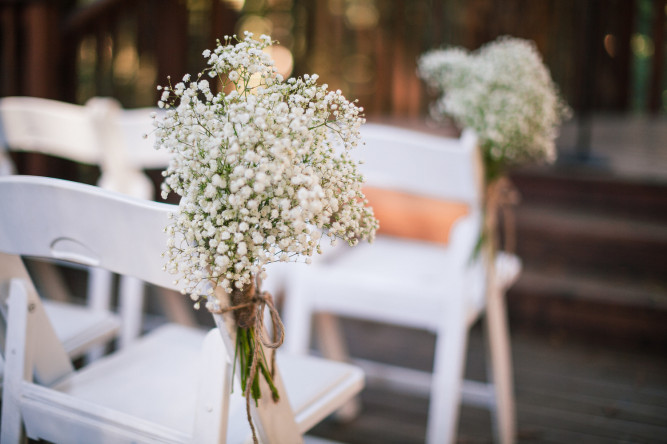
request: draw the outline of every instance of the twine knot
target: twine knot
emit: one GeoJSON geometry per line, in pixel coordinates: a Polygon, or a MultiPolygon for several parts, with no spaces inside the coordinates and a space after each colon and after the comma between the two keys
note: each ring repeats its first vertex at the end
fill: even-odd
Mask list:
{"type": "MultiPolygon", "coordinates": [[[[247,375],[245,383],[246,412],[251,429],[254,444],[258,443],[256,432],[251,416],[250,404],[251,400],[251,390],[260,364],[259,360],[264,356],[261,346],[274,350],[271,354],[269,375],[272,379],[275,374],[275,350],[283,344],[285,335],[284,327],[271,295],[268,291],[260,291],[261,282],[258,278],[256,283],[252,282],[240,289],[234,289],[230,295],[230,306],[211,310],[215,314],[224,314],[232,312],[238,328],[247,329],[252,329],[255,338],[250,369],[247,375]],[[268,337],[264,325],[264,310],[268,308],[272,323],[273,339],[268,337]]],[[[274,403],[278,401],[278,393],[274,391],[273,396],[274,403]]]]}

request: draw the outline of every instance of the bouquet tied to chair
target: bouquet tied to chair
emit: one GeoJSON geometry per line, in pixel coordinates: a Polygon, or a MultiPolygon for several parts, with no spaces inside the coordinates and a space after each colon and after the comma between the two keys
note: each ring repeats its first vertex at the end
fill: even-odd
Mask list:
{"type": "Polygon", "coordinates": [[[309,264],[314,252],[320,252],[321,232],[354,245],[360,240],[373,240],[378,224],[361,191],[362,177],[348,152],[358,144],[363,109],[348,100],[338,91],[329,91],[327,85],[317,85],[318,75],[286,79],[277,73],[266,50],[272,43],[270,36],[262,36],[258,41],[248,32],[243,38],[227,37],[212,51],[202,53],[208,65],[194,80],[187,74],[181,82],[163,87],[159,106],[167,109],[164,118],[156,121],[156,148],[165,149],[173,155],[162,185],[163,198],[172,191],[182,197],[167,229],[166,271],[177,275],[184,293],[189,293],[197,309],[202,304],[213,313],[233,313],[236,323],[236,356],[253,436],[255,431],[249,413],[250,400],[260,397],[259,381],[260,375],[269,383],[275,401],[280,396],[272,381],[272,362],[264,354],[262,346],[276,349],[283,341],[283,327],[270,295],[260,289],[261,280],[266,276],[265,266],[271,262],[303,260],[309,264]],[[274,325],[274,340],[267,338],[263,324],[265,306],[270,309],[274,325]]]}
{"type": "Polygon", "coordinates": [[[572,113],[560,95],[558,89],[533,42],[504,35],[471,53],[458,47],[429,50],[418,59],[418,75],[439,95],[431,107],[431,115],[439,121],[449,120],[459,127],[472,129],[477,133],[484,164],[486,192],[486,226],[480,238],[480,244],[488,242],[493,251],[497,249],[495,232],[498,212],[502,211],[506,219],[505,242],[508,250],[512,249],[509,206],[518,202],[518,194],[506,176],[510,168],[541,162],[552,163],[556,158],[555,142],[561,122],[572,113]]]}

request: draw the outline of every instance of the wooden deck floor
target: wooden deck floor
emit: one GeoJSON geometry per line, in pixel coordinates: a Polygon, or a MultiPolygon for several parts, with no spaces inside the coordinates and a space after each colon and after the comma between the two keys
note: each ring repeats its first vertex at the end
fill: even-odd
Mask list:
{"type": "MultiPolygon", "coordinates": [[[[663,353],[616,348],[612,345],[592,344],[582,340],[524,332],[513,332],[512,338],[519,437],[520,443],[654,443],[667,442],[667,356],[663,353]]],[[[428,402],[425,397],[393,393],[369,385],[361,395],[363,410],[359,417],[343,425],[330,418],[311,431],[314,435],[352,444],[393,443],[400,444],[424,442],[428,402]]],[[[347,321],[345,325],[348,337],[353,340],[352,353],[360,356],[385,349],[386,358],[391,361],[402,361],[418,368],[428,368],[431,364],[430,350],[434,338],[426,333],[371,324],[347,321]]],[[[458,443],[486,443],[492,441],[490,417],[486,411],[463,406],[460,419],[458,443]]],[[[482,333],[476,328],[471,335],[467,370],[470,377],[481,377],[484,373],[482,333]]]]}
{"type": "MultiPolygon", "coordinates": [[[[638,349],[625,345],[621,348],[612,343],[594,343],[588,339],[524,330],[512,331],[512,348],[517,406],[519,444],[585,443],[667,443],[667,355],[662,351],[638,349]]],[[[340,423],[331,417],[310,430],[311,435],[350,444],[407,444],[424,442],[428,405],[427,397],[392,392],[368,384],[361,395],[362,409],[360,416],[348,423],[340,423]]],[[[426,332],[344,319],[342,323],[352,356],[381,360],[424,370],[431,368],[434,337],[426,332]]],[[[469,407],[462,407],[457,442],[465,444],[492,443],[490,415],[485,410],[469,407]]],[[[483,380],[485,371],[483,335],[480,327],[474,327],[469,340],[467,377],[483,380]]],[[[160,324],[164,319],[159,315],[152,321],[160,324]]]]}

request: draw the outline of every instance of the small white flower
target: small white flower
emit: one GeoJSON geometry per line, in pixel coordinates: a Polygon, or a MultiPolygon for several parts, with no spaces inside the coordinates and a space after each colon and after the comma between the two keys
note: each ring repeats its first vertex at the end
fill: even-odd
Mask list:
{"type": "Polygon", "coordinates": [[[168,109],[161,120],[155,119],[156,148],[168,150],[174,157],[164,174],[163,195],[173,192],[181,196],[179,210],[168,227],[167,270],[181,275],[180,284],[198,300],[208,298],[213,292],[197,290],[200,283],[211,281],[228,292],[247,284],[255,274],[265,275],[264,266],[271,261],[297,261],[302,256],[309,263],[313,253],[319,250],[320,230],[325,230],[332,239],[337,237],[351,244],[360,239],[372,240],[378,225],[371,212],[356,196],[360,195],[362,180],[356,168],[344,152],[358,145],[360,125],[364,122],[361,108],[346,100],[339,91],[329,91],[327,85],[317,85],[317,75],[285,81],[276,71],[270,58],[263,50],[272,43],[270,37],[263,36],[258,42],[249,35],[233,44],[235,37],[225,39],[226,44],[203,52],[209,66],[192,81],[186,75],[177,85],[164,87],[159,105],[168,109]],[[207,76],[223,79],[222,92],[213,94],[207,81],[203,79],[207,76]],[[254,71],[252,94],[242,89],[249,84],[254,71]],[[344,147],[342,155],[334,143],[344,147]]]}
{"type": "Polygon", "coordinates": [[[420,57],[418,64],[418,75],[441,94],[430,110],[435,118],[450,117],[460,126],[474,129],[479,137],[481,147],[485,152],[488,173],[495,169],[537,161],[553,162],[556,154],[554,141],[561,121],[569,115],[569,109],[559,96],[557,89],[534,44],[525,40],[507,37],[502,37],[472,53],[459,48],[444,49],[429,51],[420,57]]]}

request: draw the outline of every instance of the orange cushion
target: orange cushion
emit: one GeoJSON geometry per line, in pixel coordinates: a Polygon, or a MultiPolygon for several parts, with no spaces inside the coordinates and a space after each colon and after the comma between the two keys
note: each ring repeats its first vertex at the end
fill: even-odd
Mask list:
{"type": "Polygon", "coordinates": [[[378,233],[388,235],[447,244],[451,228],[456,220],[470,212],[467,204],[459,202],[440,200],[422,196],[401,192],[372,187],[365,187],[363,191],[380,224],[378,233]]]}

